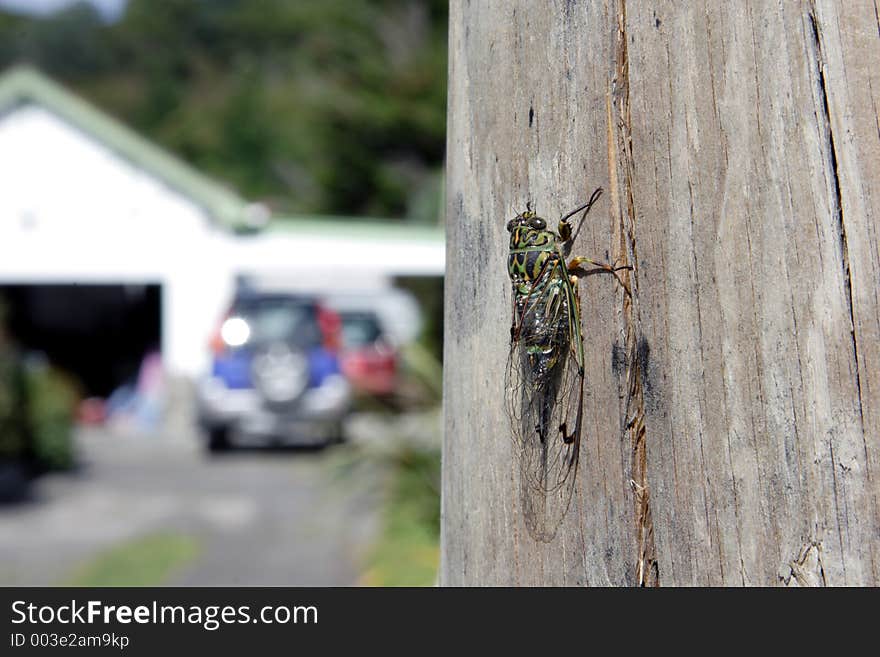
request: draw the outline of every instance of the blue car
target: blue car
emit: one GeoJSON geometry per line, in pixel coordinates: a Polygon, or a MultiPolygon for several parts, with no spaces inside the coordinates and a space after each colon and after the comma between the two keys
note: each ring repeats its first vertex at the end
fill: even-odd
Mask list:
{"type": "Polygon", "coordinates": [[[251,292],[238,294],[212,342],[212,360],[210,373],[199,382],[197,398],[199,422],[209,449],[217,450],[236,445],[319,445],[342,440],[342,426],[351,404],[351,388],[341,371],[338,355],[340,324],[339,316],[320,305],[315,299],[305,296],[251,292]]]}

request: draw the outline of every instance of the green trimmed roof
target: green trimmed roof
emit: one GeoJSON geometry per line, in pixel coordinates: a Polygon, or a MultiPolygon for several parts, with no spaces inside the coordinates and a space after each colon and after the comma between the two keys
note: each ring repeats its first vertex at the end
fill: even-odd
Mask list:
{"type": "Polygon", "coordinates": [[[442,226],[414,225],[399,221],[374,218],[366,219],[330,216],[313,217],[301,216],[274,216],[265,230],[267,232],[322,236],[341,231],[347,238],[362,239],[368,240],[372,239],[389,241],[445,243],[445,234],[442,226]]]}
{"type": "Polygon", "coordinates": [[[246,226],[245,213],[248,204],[238,195],[138,134],[120,122],[101,111],[31,67],[19,66],[8,70],[0,78],[0,114],[20,105],[32,103],[43,107],[95,138],[137,166],[149,172],[205,209],[218,222],[231,228],[246,226]]]}

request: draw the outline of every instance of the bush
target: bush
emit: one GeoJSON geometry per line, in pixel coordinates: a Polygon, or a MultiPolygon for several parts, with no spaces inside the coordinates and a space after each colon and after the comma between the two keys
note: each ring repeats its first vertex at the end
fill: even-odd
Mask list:
{"type": "Polygon", "coordinates": [[[38,468],[43,469],[64,469],[72,466],[74,457],[72,433],[75,416],[75,412],[79,397],[76,386],[65,376],[43,363],[38,363],[27,368],[27,418],[28,428],[32,438],[32,455],[38,468]]]}
{"type": "Polygon", "coordinates": [[[26,392],[24,375],[18,355],[9,345],[0,343],[0,461],[20,461],[25,458],[27,446],[27,417],[25,407],[26,392]]]}
{"type": "Polygon", "coordinates": [[[379,492],[383,501],[380,533],[366,557],[360,583],[370,586],[430,586],[436,582],[439,562],[440,511],[441,431],[439,407],[429,411],[399,415],[363,414],[349,422],[350,443],[345,450],[340,450],[335,461],[339,481],[370,481],[379,489],[361,493],[369,497],[379,492]],[[352,476],[356,468],[368,468],[374,473],[364,476],[352,476]]]}

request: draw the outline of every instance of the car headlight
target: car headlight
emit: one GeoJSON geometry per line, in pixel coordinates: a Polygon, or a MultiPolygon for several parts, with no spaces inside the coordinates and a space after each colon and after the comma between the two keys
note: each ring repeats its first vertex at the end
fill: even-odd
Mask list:
{"type": "Polygon", "coordinates": [[[238,347],[244,345],[250,337],[251,333],[251,329],[246,320],[240,317],[230,317],[224,321],[221,327],[220,335],[224,343],[231,347],[238,347]]]}

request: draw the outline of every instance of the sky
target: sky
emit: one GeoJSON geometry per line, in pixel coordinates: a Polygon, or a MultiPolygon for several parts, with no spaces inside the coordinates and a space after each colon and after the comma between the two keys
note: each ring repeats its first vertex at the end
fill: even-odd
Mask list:
{"type": "MultiPolygon", "coordinates": [[[[82,0],[0,0],[0,9],[6,9],[19,13],[45,14],[75,3],[82,0]]],[[[124,8],[127,0],[85,0],[97,8],[106,19],[112,20],[118,17],[124,8]]]]}

